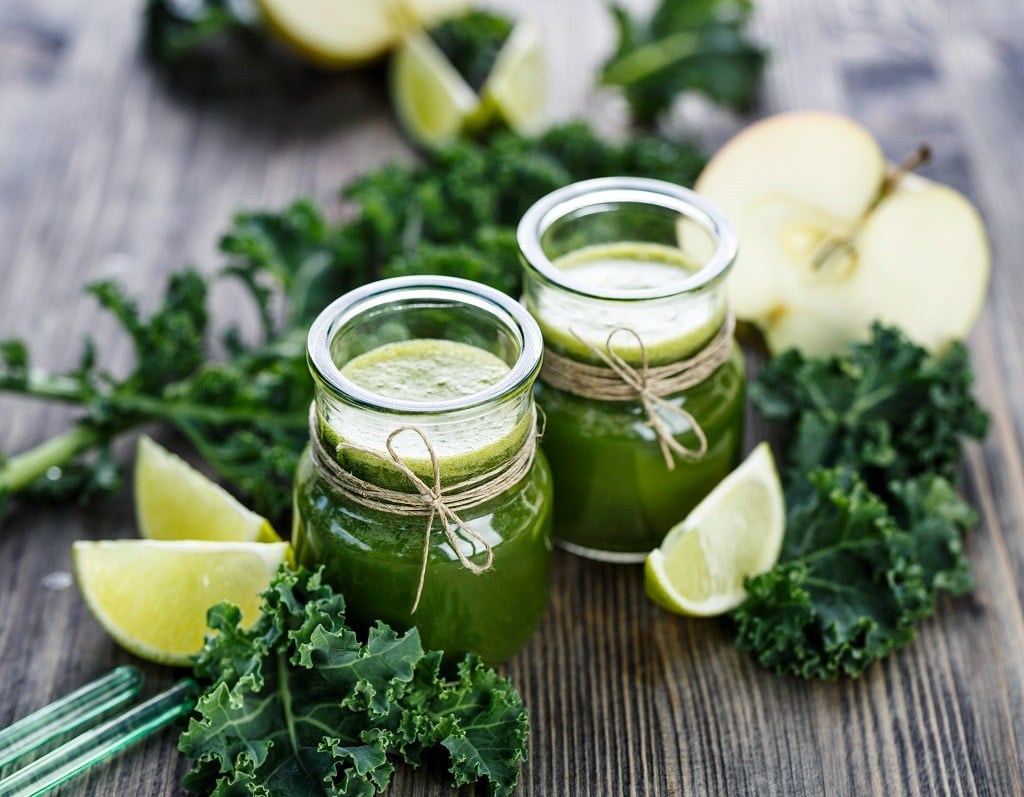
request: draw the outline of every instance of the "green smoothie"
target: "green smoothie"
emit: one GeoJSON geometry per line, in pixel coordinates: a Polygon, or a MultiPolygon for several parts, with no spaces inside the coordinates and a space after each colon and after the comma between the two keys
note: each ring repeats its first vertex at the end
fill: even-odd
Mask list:
{"type": "MultiPolygon", "coordinates": [[[[459,512],[460,517],[492,545],[493,568],[477,576],[460,563],[439,519],[435,521],[422,597],[415,615],[410,613],[421,571],[427,518],[401,516],[370,508],[335,494],[317,473],[307,451],[296,473],[293,539],[298,560],[308,566],[324,565],[327,578],[344,593],[351,621],[365,627],[380,619],[399,629],[417,625],[426,647],[445,650],[450,659],[472,650],[492,664],[504,661],[523,645],[540,621],[547,606],[550,557],[551,513],[551,474],[540,451],[527,475],[515,485],[481,505],[459,512]]],[[[415,339],[381,346],[349,361],[341,369],[343,376],[379,396],[427,402],[470,396],[500,381],[510,370],[504,360],[479,348],[447,340],[415,339]]],[[[484,472],[506,461],[522,447],[531,419],[509,420],[505,424],[453,424],[446,438],[432,439],[446,483],[484,472]]],[[[414,491],[407,478],[377,457],[361,453],[341,453],[338,461],[361,477],[393,489],[414,491]]],[[[430,465],[416,436],[408,432],[398,439],[408,445],[408,455],[400,449],[402,459],[429,483],[430,465]]],[[[321,426],[321,439],[330,451],[340,442],[356,442],[363,428],[341,429],[321,426]]],[[[487,558],[483,546],[455,528],[461,550],[478,564],[487,558]]]]}
{"type": "MultiPolygon", "coordinates": [[[[620,302],[612,309],[603,308],[581,318],[577,312],[559,307],[556,298],[551,298],[545,305],[530,308],[541,328],[546,346],[573,358],[588,362],[600,362],[588,346],[605,347],[609,325],[628,327],[636,331],[643,339],[649,364],[653,366],[679,361],[703,347],[716,333],[724,318],[722,308],[686,307],[683,302],[665,323],[665,312],[653,313],[648,301],[620,302]],[[610,324],[609,314],[614,314],[614,324],[610,324]]],[[[566,272],[570,284],[584,291],[599,293],[614,291],[626,294],[653,289],[669,291],[680,287],[699,267],[678,248],[655,244],[628,242],[586,246],[554,260],[554,265],[566,272]]],[[[613,338],[614,351],[632,364],[641,363],[641,351],[634,337],[620,333],[613,338]]]]}
{"type": "MultiPolygon", "coordinates": [[[[692,414],[708,438],[708,452],[698,462],[676,457],[674,470],[669,470],[640,403],[587,399],[537,382],[536,399],[548,417],[543,445],[557,484],[554,519],[556,537],[572,550],[601,558],[633,560],[660,544],[666,532],[679,521],[734,467],[741,452],[745,386],[744,359],[737,345],[730,359],[700,384],[666,400],[692,414]]],[[[629,326],[643,337],[651,366],[682,360],[700,350],[720,328],[725,312],[707,303],[684,301],[670,321],[650,311],[646,301],[621,303],[612,322],[597,312],[589,329],[586,319],[557,313],[554,302],[532,309],[543,332],[546,346],[572,358],[588,362],[600,361],[568,329],[602,349],[609,325],[629,326]]],[[[651,244],[621,243],[585,247],[555,261],[581,290],[597,292],[663,288],[668,291],[691,276],[695,267],[679,249],[651,244]]],[[[642,362],[639,347],[633,339],[621,334],[612,341],[616,352],[636,367],[642,362]]],[[[697,435],[672,415],[664,419],[681,427],[676,437],[687,448],[697,447],[697,435]]]]}
{"type": "Polygon", "coordinates": [[[439,339],[413,339],[386,344],[354,358],[342,367],[341,373],[363,388],[384,397],[426,402],[439,401],[467,396],[477,393],[496,383],[509,373],[510,368],[501,358],[477,347],[454,341],[439,339]]]}

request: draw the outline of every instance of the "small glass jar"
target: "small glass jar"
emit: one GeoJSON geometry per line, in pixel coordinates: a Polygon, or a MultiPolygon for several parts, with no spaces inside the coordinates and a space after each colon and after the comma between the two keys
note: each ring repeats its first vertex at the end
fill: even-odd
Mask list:
{"type": "Polygon", "coordinates": [[[741,452],[745,382],[743,354],[734,344],[724,282],[737,254],[737,241],[731,225],[711,204],[691,191],[663,181],[617,177],[585,181],[562,188],[537,201],[518,226],[518,240],[525,271],[523,303],[540,324],[547,353],[535,395],[547,418],[544,445],[555,478],[555,537],[559,545],[579,555],[612,562],[639,562],[735,465],[741,452]],[[586,383],[567,385],[548,368],[559,360],[572,378],[582,366],[605,368],[619,357],[633,379],[668,369],[693,358],[700,359],[713,349],[718,353],[704,379],[645,406],[638,393],[614,400],[596,398],[586,383]],[[670,437],[678,451],[665,452],[670,437]]]}
{"type": "Polygon", "coordinates": [[[542,341],[536,324],[519,304],[497,291],[466,280],[436,277],[410,277],[379,281],[351,292],[331,304],[313,324],[308,337],[308,358],[316,389],[311,431],[326,454],[372,493],[378,488],[417,500],[418,490],[387,452],[389,436],[395,457],[428,487],[438,478],[443,492],[482,475],[489,484],[508,483],[481,503],[456,510],[457,518],[435,515],[423,565],[428,515],[392,511],[340,486],[307,448],[295,478],[293,540],[298,561],[309,567],[324,566],[326,578],[345,595],[349,620],[357,627],[367,627],[379,619],[398,629],[418,626],[425,648],[445,650],[449,659],[473,650],[489,663],[503,662],[523,645],[540,622],[548,602],[551,545],[552,481],[548,464],[535,443],[534,382],[540,368],[542,341]],[[502,359],[510,369],[501,379],[472,394],[441,400],[420,400],[414,383],[398,399],[367,390],[341,372],[347,362],[390,343],[453,341],[482,349],[502,359]],[[522,476],[511,483],[507,468],[514,465],[522,476]],[[524,446],[536,451],[532,459],[523,459],[524,446]]]}

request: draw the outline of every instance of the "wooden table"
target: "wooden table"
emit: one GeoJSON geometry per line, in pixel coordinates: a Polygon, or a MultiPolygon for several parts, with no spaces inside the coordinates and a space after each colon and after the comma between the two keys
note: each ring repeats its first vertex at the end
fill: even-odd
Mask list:
{"type": "MultiPolygon", "coordinates": [[[[1021,233],[1024,165],[1024,7],[1016,0],[843,1],[759,0],[758,33],[774,50],[760,111],[819,106],[851,112],[874,130],[895,159],[926,138],[938,155],[925,172],[956,186],[977,201],[990,226],[996,261],[988,307],[971,340],[981,399],[992,414],[992,432],[984,446],[968,448],[966,489],[983,520],[967,543],[978,584],[972,596],[941,601],[937,617],[922,624],[917,641],[854,681],[811,683],[770,675],[732,647],[724,624],[681,619],[655,609],[644,597],[640,568],[599,565],[558,554],[549,614],[539,633],[507,669],[531,708],[534,730],[523,795],[794,794],[1024,795],[1024,471],[1018,443],[1024,424],[1024,237],[1021,233]]],[[[83,333],[93,334],[113,369],[130,363],[131,351],[79,290],[84,282],[113,274],[141,297],[153,296],[164,274],[190,261],[213,270],[215,237],[236,207],[276,207],[304,193],[330,204],[346,178],[389,159],[413,157],[391,120],[382,77],[369,73],[268,82],[255,75],[248,93],[172,92],[138,56],[139,3],[1,0],[0,22],[0,337],[28,335],[41,361],[55,367],[74,363],[83,333]]],[[[71,541],[133,535],[130,496],[84,510],[18,505],[0,523],[0,727],[132,657],[120,651],[93,621],[68,578],[71,541]]],[[[611,45],[611,28],[598,0],[507,2],[545,27],[557,119],[588,111],[613,129],[622,107],[591,89],[593,67],[611,45]]],[[[167,732],[63,789],[65,794],[176,795],[186,764],[167,732]]],[[[69,416],[61,409],[3,398],[0,402],[0,444],[16,452],[65,428],[69,416]]],[[[686,103],[676,121],[715,145],[744,121],[686,103]]],[[[392,795],[446,793],[437,774],[399,770],[392,795]]],[[[147,666],[149,694],[173,680],[172,671],[147,666]]]]}

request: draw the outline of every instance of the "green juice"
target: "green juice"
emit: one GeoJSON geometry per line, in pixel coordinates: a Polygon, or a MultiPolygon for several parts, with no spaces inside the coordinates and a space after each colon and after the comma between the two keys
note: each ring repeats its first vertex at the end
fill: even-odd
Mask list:
{"type": "MultiPolygon", "coordinates": [[[[688,411],[701,426],[708,440],[708,451],[698,462],[675,457],[675,469],[669,470],[640,403],[592,400],[536,382],[536,400],[546,413],[547,424],[543,444],[556,481],[554,522],[556,537],[571,550],[600,558],[633,562],[660,543],[666,532],[684,517],[736,464],[741,453],[745,386],[744,360],[737,345],[728,361],[702,383],[665,400],[688,411]]],[[[554,262],[583,290],[670,288],[691,276],[695,268],[678,249],[653,244],[621,243],[584,247],[554,262]]],[[[724,320],[724,312],[691,313],[684,305],[677,320],[670,324],[646,311],[638,301],[633,308],[627,301],[612,324],[633,327],[643,336],[650,366],[679,361],[697,352],[714,336],[724,320]]],[[[553,306],[530,307],[542,330],[547,348],[584,362],[601,362],[568,328],[602,349],[608,332],[588,334],[586,319],[568,319],[553,306]]],[[[614,339],[614,350],[635,368],[641,364],[641,351],[633,339],[621,334],[614,339]]],[[[681,428],[674,437],[689,449],[699,442],[693,431],[671,415],[662,416],[681,428]]],[[[606,329],[610,321],[595,314],[595,325],[606,329]]]]}
{"type": "MultiPolygon", "coordinates": [[[[416,613],[411,612],[422,567],[426,516],[405,517],[370,508],[334,493],[318,474],[307,451],[300,463],[295,482],[294,544],[298,561],[312,568],[323,564],[327,578],[344,593],[351,622],[364,628],[379,619],[396,628],[418,627],[425,647],[445,650],[449,660],[471,650],[492,664],[504,661],[523,645],[541,620],[547,606],[550,558],[552,480],[548,464],[540,451],[524,479],[482,505],[458,512],[461,518],[490,543],[494,556],[492,568],[478,576],[461,565],[445,534],[442,520],[435,518],[422,596],[416,613]]],[[[340,370],[345,377],[378,395],[417,401],[439,401],[471,395],[499,381],[510,369],[503,360],[481,349],[448,340],[416,339],[383,345],[353,359],[340,370]]],[[[488,470],[509,460],[521,447],[530,429],[529,418],[497,428],[459,427],[459,452],[452,452],[434,442],[445,485],[488,470]]],[[[339,453],[341,464],[364,479],[392,488],[414,492],[406,476],[377,457],[361,453],[339,453]]],[[[429,484],[432,480],[430,463],[414,435],[405,432],[400,439],[410,446],[408,455],[400,450],[403,460],[429,484]]],[[[487,556],[483,546],[453,526],[460,547],[475,563],[482,564],[487,556]]],[[[330,450],[358,433],[321,426],[324,445],[330,450]]]]}

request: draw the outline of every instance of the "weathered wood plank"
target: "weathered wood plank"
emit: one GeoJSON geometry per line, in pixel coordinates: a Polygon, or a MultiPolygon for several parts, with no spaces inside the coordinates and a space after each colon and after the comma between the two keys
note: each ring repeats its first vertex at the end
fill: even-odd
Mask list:
{"type": "MultiPolygon", "coordinates": [[[[993,431],[985,445],[968,449],[966,490],[982,516],[980,528],[967,542],[979,585],[971,597],[943,601],[914,644],[853,682],[814,685],[769,675],[730,646],[727,626],[672,617],[645,601],[640,570],[597,565],[557,554],[550,612],[537,636],[507,668],[531,707],[535,730],[523,795],[776,794],[1024,795],[1024,474],[1019,443],[1024,432],[1024,364],[1020,166],[1024,161],[1024,11],[1015,0],[817,3],[812,0],[761,0],[757,25],[774,52],[759,114],[792,107],[827,107],[854,113],[874,130],[894,159],[924,136],[937,147],[930,173],[962,189],[978,202],[990,226],[996,260],[991,300],[972,342],[981,398],[993,415],[993,431]]],[[[82,331],[110,345],[112,327],[80,293],[82,283],[113,274],[152,302],[162,275],[190,260],[209,270],[216,236],[237,207],[277,206],[305,193],[327,203],[345,179],[391,157],[412,157],[389,116],[381,75],[361,73],[329,79],[297,72],[268,84],[252,78],[256,93],[174,93],[145,66],[137,54],[138,17],[117,3],[95,3],[86,15],[70,0],[6,0],[0,7],[0,336],[31,333],[43,361],[61,366],[74,362],[82,331]]],[[[119,651],[91,619],[66,577],[73,540],[131,535],[133,514],[127,497],[96,510],[17,508],[0,523],[0,726],[132,657],[119,651]]],[[[612,41],[612,28],[598,2],[501,1],[544,27],[555,119],[587,112],[614,131],[624,115],[614,94],[592,89],[591,74],[612,41]]],[[[176,794],[184,766],[170,732],[63,789],[66,794],[176,794]]],[[[19,450],[66,426],[66,411],[0,398],[0,445],[19,450]]],[[[718,142],[742,121],[686,106],[673,123],[718,142]]],[[[392,794],[419,795],[446,793],[438,773],[398,771],[392,794]]],[[[174,672],[147,666],[148,694],[172,682],[174,672]]],[[[104,353],[111,368],[125,367],[132,353],[122,341],[104,353]]],[[[751,439],[765,431],[751,416],[751,439]]]]}

